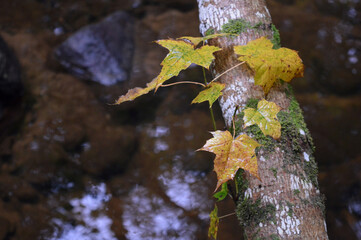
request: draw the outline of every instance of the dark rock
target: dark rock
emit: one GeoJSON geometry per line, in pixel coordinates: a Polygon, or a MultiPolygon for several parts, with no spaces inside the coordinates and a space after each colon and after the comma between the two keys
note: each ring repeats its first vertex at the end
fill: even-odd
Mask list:
{"type": "Polygon", "coordinates": [[[12,104],[15,99],[22,95],[23,90],[23,86],[21,80],[21,75],[20,66],[17,59],[13,53],[9,48],[1,36],[0,39],[0,118],[2,114],[2,108],[12,104]]]}
{"type": "Polygon", "coordinates": [[[71,36],[55,50],[55,56],[64,67],[73,74],[80,78],[93,80],[107,86],[115,84],[128,79],[132,61],[133,51],[133,20],[131,16],[124,12],[119,11],[111,15],[102,21],[82,28],[71,36]]]}
{"type": "Polygon", "coordinates": [[[148,5],[149,4],[159,5],[163,6],[162,5],[169,9],[170,8],[176,9],[180,11],[188,11],[196,8],[197,6],[197,1],[191,0],[147,0],[148,5]]]}
{"type": "Polygon", "coordinates": [[[12,239],[49,239],[50,231],[52,223],[51,214],[51,209],[47,208],[46,204],[38,204],[34,205],[26,204],[21,205],[21,209],[19,209],[21,212],[21,219],[17,221],[15,237],[12,239]]]}
{"type": "Polygon", "coordinates": [[[0,197],[4,200],[9,200],[13,197],[15,197],[19,200],[23,202],[29,203],[33,203],[37,201],[38,199],[38,194],[34,188],[28,183],[20,178],[3,174],[5,175],[0,175],[0,197]]]}
{"type": "Polygon", "coordinates": [[[6,237],[11,231],[11,225],[9,221],[7,219],[0,217],[0,239],[6,239],[6,237]]]}

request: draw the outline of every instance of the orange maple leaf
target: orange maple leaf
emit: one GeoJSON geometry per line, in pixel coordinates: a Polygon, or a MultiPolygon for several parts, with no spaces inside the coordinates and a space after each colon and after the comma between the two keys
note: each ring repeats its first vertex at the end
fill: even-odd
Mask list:
{"type": "Polygon", "coordinates": [[[249,172],[253,175],[259,178],[258,173],[258,169],[257,158],[255,152],[255,148],[261,146],[260,144],[248,136],[244,134],[239,135],[235,140],[229,131],[221,131],[217,130],[219,131],[212,132],[213,138],[209,139],[206,143],[202,148],[197,150],[209,151],[216,154],[214,162],[214,171],[216,172],[218,181],[217,183],[216,190],[224,183],[234,178],[235,175],[239,168],[241,168],[249,172]]]}

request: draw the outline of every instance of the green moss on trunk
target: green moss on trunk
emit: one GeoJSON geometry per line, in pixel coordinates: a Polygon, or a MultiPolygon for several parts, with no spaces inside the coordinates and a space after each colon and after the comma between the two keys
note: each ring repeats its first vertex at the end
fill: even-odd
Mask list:
{"type": "Polygon", "coordinates": [[[260,223],[264,222],[275,221],[275,215],[276,207],[272,204],[268,203],[265,205],[261,203],[261,199],[257,199],[256,201],[246,198],[244,198],[238,202],[237,207],[236,213],[239,220],[241,224],[245,227],[252,226],[256,226],[260,223]]]}
{"type": "MultiPolygon", "coordinates": [[[[250,29],[259,30],[263,30],[270,29],[272,32],[273,37],[270,39],[274,46],[272,47],[275,49],[279,49],[281,46],[280,39],[280,35],[278,30],[275,26],[274,24],[266,24],[262,22],[260,22],[253,24],[243,19],[234,19],[221,26],[221,32],[224,33],[237,34],[237,35],[241,34],[250,29]]],[[[205,36],[210,35],[215,33],[214,29],[209,28],[205,33],[205,36]]]]}
{"type": "Polygon", "coordinates": [[[212,28],[211,28],[207,29],[207,31],[205,32],[205,36],[211,35],[215,33],[215,30],[212,28]]]}
{"type": "MultiPolygon", "coordinates": [[[[236,212],[237,217],[241,225],[245,227],[251,226],[255,226],[263,222],[265,223],[271,221],[275,221],[275,215],[276,207],[272,204],[268,203],[263,205],[260,198],[255,201],[246,197],[244,193],[248,188],[249,185],[247,179],[244,178],[244,170],[240,169],[237,173],[235,178],[235,182],[238,190],[238,198],[236,212]]],[[[256,240],[256,234],[251,238],[256,240]]]]}
{"type": "Polygon", "coordinates": [[[222,24],[221,31],[223,33],[238,34],[238,35],[250,29],[259,30],[264,30],[269,29],[273,30],[272,25],[266,24],[262,22],[253,23],[249,22],[244,19],[232,19],[227,23],[223,25],[222,24]]]}
{"type": "Polygon", "coordinates": [[[222,26],[222,31],[223,33],[240,34],[244,32],[252,27],[252,25],[251,23],[246,21],[243,19],[234,19],[236,20],[231,20],[227,23],[222,26]]]}
{"type": "Polygon", "coordinates": [[[273,45],[273,49],[277,49],[281,48],[281,43],[279,30],[276,28],[274,24],[271,24],[271,29],[273,34],[273,38],[271,39],[271,43],[272,42],[274,46],[273,45]]]}

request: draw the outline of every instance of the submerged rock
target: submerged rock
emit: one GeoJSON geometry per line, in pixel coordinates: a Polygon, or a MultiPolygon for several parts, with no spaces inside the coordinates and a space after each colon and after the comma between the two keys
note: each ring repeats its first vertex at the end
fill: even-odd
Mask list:
{"type": "Polygon", "coordinates": [[[55,55],[59,62],[69,71],[76,76],[85,79],[90,79],[107,86],[113,85],[128,79],[131,66],[134,46],[133,41],[134,22],[131,16],[124,12],[119,11],[111,15],[102,21],[82,28],[72,35],[63,43],[55,49],[55,55]]]}
{"type": "Polygon", "coordinates": [[[20,66],[17,59],[13,53],[9,48],[3,39],[0,36],[0,119],[2,115],[2,108],[12,104],[14,100],[18,97],[22,95],[23,90],[23,86],[21,80],[21,75],[20,66]]]}

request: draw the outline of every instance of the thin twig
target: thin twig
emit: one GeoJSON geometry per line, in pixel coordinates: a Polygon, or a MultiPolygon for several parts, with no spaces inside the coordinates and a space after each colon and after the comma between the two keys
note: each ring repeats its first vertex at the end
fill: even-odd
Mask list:
{"type": "Polygon", "coordinates": [[[239,106],[236,106],[236,108],[233,115],[232,119],[233,129],[233,140],[235,137],[235,117],[238,110],[239,106]]]}
{"type": "Polygon", "coordinates": [[[223,75],[237,67],[245,63],[244,61],[240,63],[239,63],[236,65],[230,68],[224,72],[222,73],[218,76],[213,79],[209,84],[213,82],[219,78],[223,75]]]}
{"type": "Polygon", "coordinates": [[[200,85],[204,87],[206,87],[206,85],[198,82],[186,81],[179,81],[181,82],[177,82],[164,85],[161,85],[161,87],[165,87],[181,84],[191,84],[200,85]]]}
{"type": "Polygon", "coordinates": [[[235,125],[234,116],[232,120],[233,126],[233,140],[235,137],[235,125]]]}
{"type": "Polygon", "coordinates": [[[218,218],[220,219],[230,216],[237,214],[234,212],[220,217],[218,218]]]}
{"type": "Polygon", "coordinates": [[[206,85],[208,85],[208,81],[207,83],[205,68],[203,66],[202,68],[204,81],[206,85]]]}
{"type": "Polygon", "coordinates": [[[215,131],[217,131],[216,123],[215,120],[212,107],[210,108],[210,112],[213,124],[214,130],[215,131]]]}
{"type": "MultiPolygon", "coordinates": [[[[214,129],[214,131],[217,131],[216,123],[215,120],[212,107],[210,107],[210,112],[211,116],[214,129]]],[[[207,85],[208,84],[207,81],[206,76],[205,69],[206,68],[202,67],[203,75],[205,84],[207,85]]]]}

